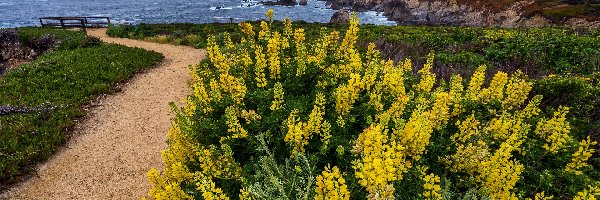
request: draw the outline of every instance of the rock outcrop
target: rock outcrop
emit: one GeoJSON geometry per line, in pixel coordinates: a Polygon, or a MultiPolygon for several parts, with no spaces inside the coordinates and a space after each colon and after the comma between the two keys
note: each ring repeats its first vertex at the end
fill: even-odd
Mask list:
{"type": "Polygon", "coordinates": [[[349,19],[350,15],[348,11],[343,9],[335,12],[332,16],[330,20],[330,23],[339,24],[349,24],[349,19]]]}
{"type": "MultiPolygon", "coordinates": [[[[435,25],[487,26],[518,27],[540,27],[549,26],[558,22],[549,19],[535,12],[530,12],[529,8],[537,6],[536,0],[523,0],[508,4],[495,3],[490,0],[326,0],[328,5],[333,9],[351,9],[354,11],[366,11],[371,10],[381,12],[391,20],[395,21],[399,24],[416,25],[424,24],[435,25]]],[[[561,24],[594,27],[598,26],[598,18],[594,21],[578,18],[570,18],[560,22],[561,24]]]]}

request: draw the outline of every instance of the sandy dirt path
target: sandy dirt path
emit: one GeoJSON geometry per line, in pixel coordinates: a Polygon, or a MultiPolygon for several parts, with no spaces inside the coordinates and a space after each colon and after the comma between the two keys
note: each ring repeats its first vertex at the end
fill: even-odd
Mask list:
{"type": "Polygon", "coordinates": [[[152,43],[126,39],[106,37],[105,29],[89,30],[89,34],[100,38],[104,41],[161,52],[166,58],[159,66],[137,75],[122,87],[122,91],[104,98],[88,112],[88,117],[77,125],[75,136],[57,153],[48,161],[41,165],[36,176],[8,192],[4,198],[15,199],[139,199],[147,193],[151,185],[147,182],[146,174],[152,167],[162,169],[163,165],[160,152],[167,147],[166,138],[172,114],[168,105],[169,102],[178,102],[188,94],[187,82],[190,78],[188,72],[188,65],[199,63],[205,54],[204,50],[199,50],[188,47],[152,43]]]}

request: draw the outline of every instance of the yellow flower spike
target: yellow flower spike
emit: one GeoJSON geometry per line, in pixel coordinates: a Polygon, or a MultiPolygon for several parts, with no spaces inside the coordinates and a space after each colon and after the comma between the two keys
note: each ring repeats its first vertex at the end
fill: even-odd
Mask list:
{"type": "Polygon", "coordinates": [[[214,36],[212,36],[208,38],[207,52],[211,62],[217,68],[220,73],[229,73],[230,65],[228,61],[221,52],[217,44],[216,45],[216,40],[214,36]]]}
{"type": "Polygon", "coordinates": [[[423,93],[429,93],[432,89],[436,81],[436,75],[430,72],[433,66],[434,53],[430,53],[427,58],[427,62],[422,69],[417,72],[420,76],[420,81],[418,85],[417,86],[417,90],[423,93]]]}
{"type": "Polygon", "coordinates": [[[273,9],[269,9],[265,14],[265,15],[271,23],[273,20],[274,14],[273,9]]]}
{"type": "Polygon", "coordinates": [[[287,17],[283,19],[284,28],[283,33],[286,38],[290,38],[291,37],[293,33],[292,22],[290,19],[290,18],[287,17]]]}
{"type": "Polygon", "coordinates": [[[281,47],[281,37],[279,33],[280,32],[274,32],[276,33],[272,35],[274,36],[268,40],[267,51],[269,63],[269,67],[270,77],[271,79],[276,80],[280,79],[280,68],[281,66],[279,54],[281,47]]]}
{"type": "Polygon", "coordinates": [[[478,170],[479,174],[476,176],[476,180],[482,185],[485,193],[489,195],[490,198],[495,199],[517,199],[514,193],[511,191],[514,187],[525,167],[516,160],[511,160],[511,152],[517,149],[523,141],[517,134],[514,134],[499,146],[501,147],[489,158],[478,165],[478,170]]]}
{"type": "Polygon", "coordinates": [[[361,186],[366,187],[370,197],[374,197],[393,198],[394,188],[389,186],[395,181],[402,179],[402,173],[406,172],[411,165],[404,159],[406,158],[404,153],[405,148],[395,142],[388,139],[387,130],[382,129],[380,125],[372,125],[361,133],[356,141],[352,151],[360,155],[361,159],[353,161],[353,167],[355,170],[355,176],[361,186]]]}
{"type": "Polygon", "coordinates": [[[579,169],[590,165],[587,163],[587,161],[592,155],[595,151],[595,149],[589,147],[597,144],[597,142],[591,140],[589,135],[586,140],[582,140],[579,144],[579,148],[578,149],[572,156],[571,162],[566,165],[565,170],[565,171],[575,173],[573,174],[580,175],[584,173],[579,169]]]}
{"type": "Polygon", "coordinates": [[[284,93],[282,84],[280,82],[276,82],[273,89],[274,93],[274,99],[270,108],[272,110],[278,110],[282,108],[284,101],[284,93]]]}
{"type": "Polygon", "coordinates": [[[223,32],[225,44],[227,48],[232,49],[235,47],[235,46],[231,38],[231,35],[227,32],[225,32],[224,34],[223,32]]]}
{"type": "Polygon", "coordinates": [[[478,93],[479,95],[480,91],[485,79],[485,73],[486,67],[487,66],[483,65],[479,67],[478,67],[475,72],[471,78],[467,91],[466,97],[470,100],[475,101],[479,100],[478,97],[478,93]]]}
{"type": "Polygon", "coordinates": [[[430,200],[435,199],[433,200],[438,200],[442,199],[440,183],[440,177],[432,173],[428,175],[426,175],[423,179],[424,182],[425,180],[424,188],[425,192],[424,190],[423,197],[424,195],[425,199],[430,200]]]}
{"type": "Polygon", "coordinates": [[[254,66],[255,72],[255,79],[257,86],[257,87],[262,88],[266,86],[267,82],[266,77],[264,72],[267,67],[267,62],[265,58],[266,57],[262,50],[262,47],[256,44],[255,49],[255,56],[256,54],[255,63],[255,68],[254,66]]]}
{"type": "Polygon", "coordinates": [[[430,119],[434,125],[433,125],[436,130],[437,130],[441,129],[443,125],[447,124],[448,121],[450,117],[450,110],[449,106],[450,102],[450,97],[448,93],[444,92],[437,92],[433,95],[435,96],[435,101],[431,110],[430,115],[430,119]]]}
{"type": "Polygon", "coordinates": [[[383,83],[384,89],[391,97],[395,98],[406,94],[406,90],[405,90],[403,73],[401,69],[394,68],[389,71],[383,75],[383,83]]]}
{"type": "MultiPolygon", "coordinates": [[[[553,199],[553,196],[545,196],[545,192],[540,192],[542,193],[536,193],[534,197],[534,200],[549,200],[553,199]]],[[[527,200],[531,200],[531,198],[524,198],[527,200]]]]}
{"type": "Polygon", "coordinates": [[[461,122],[462,121],[457,121],[455,125],[459,126],[459,133],[455,134],[450,138],[456,143],[464,143],[470,139],[474,136],[478,135],[479,131],[479,126],[480,122],[476,119],[475,120],[474,114],[471,114],[467,119],[461,122]]]}
{"type": "Polygon", "coordinates": [[[489,87],[482,90],[478,98],[486,102],[497,101],[503,99],[505,87],[508,82],[508,74],[505,73],[500,71],[495,74],[489,87]]]}
{"type": "Polygon", "coordinates": [[[589,188],[582,191],[577,193],[577,195],[572,199],[575,200],[595,200],[598,198],[600,198],[600,187],[596,185],[597,186],[593,186],[591,185],[587,187],[589,188]]]}
{"type": "Polygon", "coordinates": [[[320,176],[319,174],[316,179],[315,200],[349,200],[350,196],[350,192],[347,189],[344,178],[342,176],[339,169],[335,165],[332,169],[328,164],[320,176]]]}
{"type": "Polygon", "coordinates": [[[349,49],[353,49],[357,39],[358,38],[359,22],[358,16],[357,16],[354,12],[350,18],[350,25],[347,31],[338,51],[338,56],[342,56],[342,55],[346,54],[349,49]]]}
{"type": "Polygon", "coordinates": [[[240,27],[242,32],[251,38],[251,40],[254,40],[255,32],[254,32],[252,24],[245,22],[241,22],[240,24],[239,22],[239,27],[240,27]]]}
{"type": "Polygon", "coordinates": [[[270,38],[271,33],[270,32],[270,28],[269,24],[263,21],[262,20],[260,25],[261,29],[258,36],[259,40],[265,40],[269,38],[270,38]]]}
{"type": "Polygon", "coordinates": [[[568,112],[568,107],[561,107],[556,111],[551,119],[543,119],[538,123],[536,128],[535,133],[541,137],[546,140],[546,144],[544,144],[543,148],[552,153],[555,154],[557,153],[566,146],[566,142],[570,140],[571,138],[569,134],[571,128],[570,123],[566,120],[566,115],[568,112]]]}
{"type": "Polygon", "coordinates": [[[408,72],[412,72],[412,70],[413,68],[411,59],[407,58],[406,58],[403,63],[402,68],[404,71],[408,72]]]}
{"type": "Polygon", "coordinates": [[[231,137],[235,139],[240,138],[244,138],[248,137],[248,134],[246,130],[240,124],[238,119],[239,113],[235,107],[231,106],[227,108],[226,108],[225,112],[226,122],[228,128],[228,132],[233,133],[234,133],[231,137]]]}
{"type": "Polygon", "coordinates": [[[519,112],[519,114],[521,114],[523,118],[529,118],[534,116],[538,116],[541,111],[539,107],[540,104],[543,97],[541,95],[537,95],[533,97],[524,109],[519,112]]]}
{"type": "Polygon", "coordinates": [[[451,116],[453,117],[458,116],[464,112],[464,110],[461,104],[464,98],[464,86],[462,82],[463,80],[461,76],[459,75],[454,75],[451,77],[450,84],[450,88],[449,95],[452,108],[452,111],[451,116]]]}
{"type": "Polygon", "coordinates": [[[309,117],[309,120],[307,126],[308,129],[310,134],[319,134],[321,130],[321,123],[323,122],[323,118],[325,114],[325,100],[326,102],[325,96],[323,93],[319,93],[316,95],[316,99],[314,104],[313,109],[309,117]]]}
{"type": "Polygon", "coordinates": [[[295,59],[297,64],[297,69],[296,76],[303,76],[306,70],[306,63],[307,57],[306,48],[304,44],[305,37],[304,34],[304,29],[297,29],[294,33],[294,38],[296,49],[296,51],[297,55],[295,59]]]}
{"type": "Polygon", "coordinates": [[[533,83],[525,81],[522,77],[523,75],[521,71],[518,71],[512,75],[506,87],[506,95],[502,102],[502,107],[505,109],[512,109],[520,107],[526,100],[529,93],[532,88],[533,83]]]}
{"type": "Polygon", "coordinates": [[[404,126],[403,130],[394,131],[394,134],[399,141],[399,144],[406,147],[406,152],[408,156],[413,156],[417,160],[424,152],[425,154],[426,147],[429,143],[434,127],[434,123],[430,119],[430,112],[424,111],[418,109],[413,111],[409,120],[404,126]]]}
{"type": "Polygon", "coordinates": [[[358,98],[358,96],[363,87],[363,83],[359,74],[351,74],[348,84],[340,85],[337,89],[335,93],[336,99],[336,111],[340,117],[344,117],[349,114],[350,110],[352,109],[353,105],[358,98]]]}
{"type": "Polygon", "coordinates": [[[465,172],[472,176],[474,176],[479,169],[479,164],[488,159],[489,155],[490,155],[488,147],[486,144],[480,141],[479,143],[458,144],[457,151],[455,154],[446,157],[442,159],[446,165],[450,168],[450,171],[455,172],[465,172]]]}
{"type": "Polygon", "coordinates": [[[201,191],[203,199],[208,200],[229,200],[229,199],[220,188],[216,187],[215,183],[210,179],[206,178],[199,183],[197,183],[197,190],[201,191]]]}
{"type": "Polygon", "coordinates": [[[323,121],[323,122],[321,125],[321,141],[323,142],[323,146],[327,147],[329,145],[329,141],[332,136],[331,133],[331,127],[332,125],[327,121],[323,121]]]}

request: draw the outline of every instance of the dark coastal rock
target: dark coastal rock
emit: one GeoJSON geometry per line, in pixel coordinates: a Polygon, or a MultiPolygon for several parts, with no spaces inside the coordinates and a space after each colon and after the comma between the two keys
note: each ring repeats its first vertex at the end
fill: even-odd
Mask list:
{"type": "Polygon", "coordinates": [[[587,19],[575,18],[566,18],[562,21],[553,20],[540,15],[532,15],[526,13],[537,13],[527,9],[531,9],[537,7],[532,5],[543,1],[541,0],[521,0],[503,4],[495,3],[490,0],[485,1],[479,0],[326,0],[326,4],[333,9],[349,9],[353,11],[375,11],[382,12],[390,20],[395,21],[399,24],[416,25],[449,25],[472,26],[491,26],[514,27],[540,27],[551,26],[555,24],[562,24],[570,26],[596,27],[600,26],[600,17],[586,16],[587,19]]]}
{"type": "Polygon", "coordinates": [[[347,24],[349,23],[350,15],[348,11],[344,10],[337,10],[332,16],[330,20],[330,23],[339,24],[347,24]]]}
{"type": "Polygon", "coordinates": [[[306,6],[308,4],[308,0],[299,0],[298,4],[301,5],[306,6]]]}

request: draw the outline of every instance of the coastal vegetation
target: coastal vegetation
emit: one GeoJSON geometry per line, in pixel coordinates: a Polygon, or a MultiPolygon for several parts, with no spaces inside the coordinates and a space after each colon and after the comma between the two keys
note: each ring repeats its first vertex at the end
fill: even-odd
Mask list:
{"type": "Polygon", "coordinates": [[[81,32],[38,28],[21,28],[16,31],[20,48],[35,48],[47,43],[46,49],[31,62],[17,66],[10,70],[0,77],[0,189],[26,175],[34,171],[34,165],[52,155],[70,136],[70,131],[74,126],[75,120],[85,115],[85,106],[99,94],[108,93],[118,91],[115,86],[120,82],[127,80],[135,73],[153,66],[164,58],[160,54],[136,48],[131,48],[119,45],[102,43],[99,39],[88,36],[81,32]],[[37,42],[41,40],[47,41],[43,43],[37,42]]]}
{"type": "Polygon", "coordinates": [[[598,32],[572,29],[508,29],[453,27],[396,27],[360,26],[355,16],[347,27],[323,24],[293,23],[289,20],[273,23],[271,10],[267,15],[268,21],[237,24],[112,26],[108,31],[109,35],[206,48],[209,58],[190,68],[192,94],[183,100],[183,108],[171,105],[176,114],[168,137],[168,149],[162,152],[165,171],[151,170],[148,175],[153,187],[149,192],[152,199],[497,199],[590,199],[600,197],[600,175],[596,170],[600,165],[597,152],[600,93],[598,32]],[[204,43],[202,35],[211,35],[204,43]]]}

